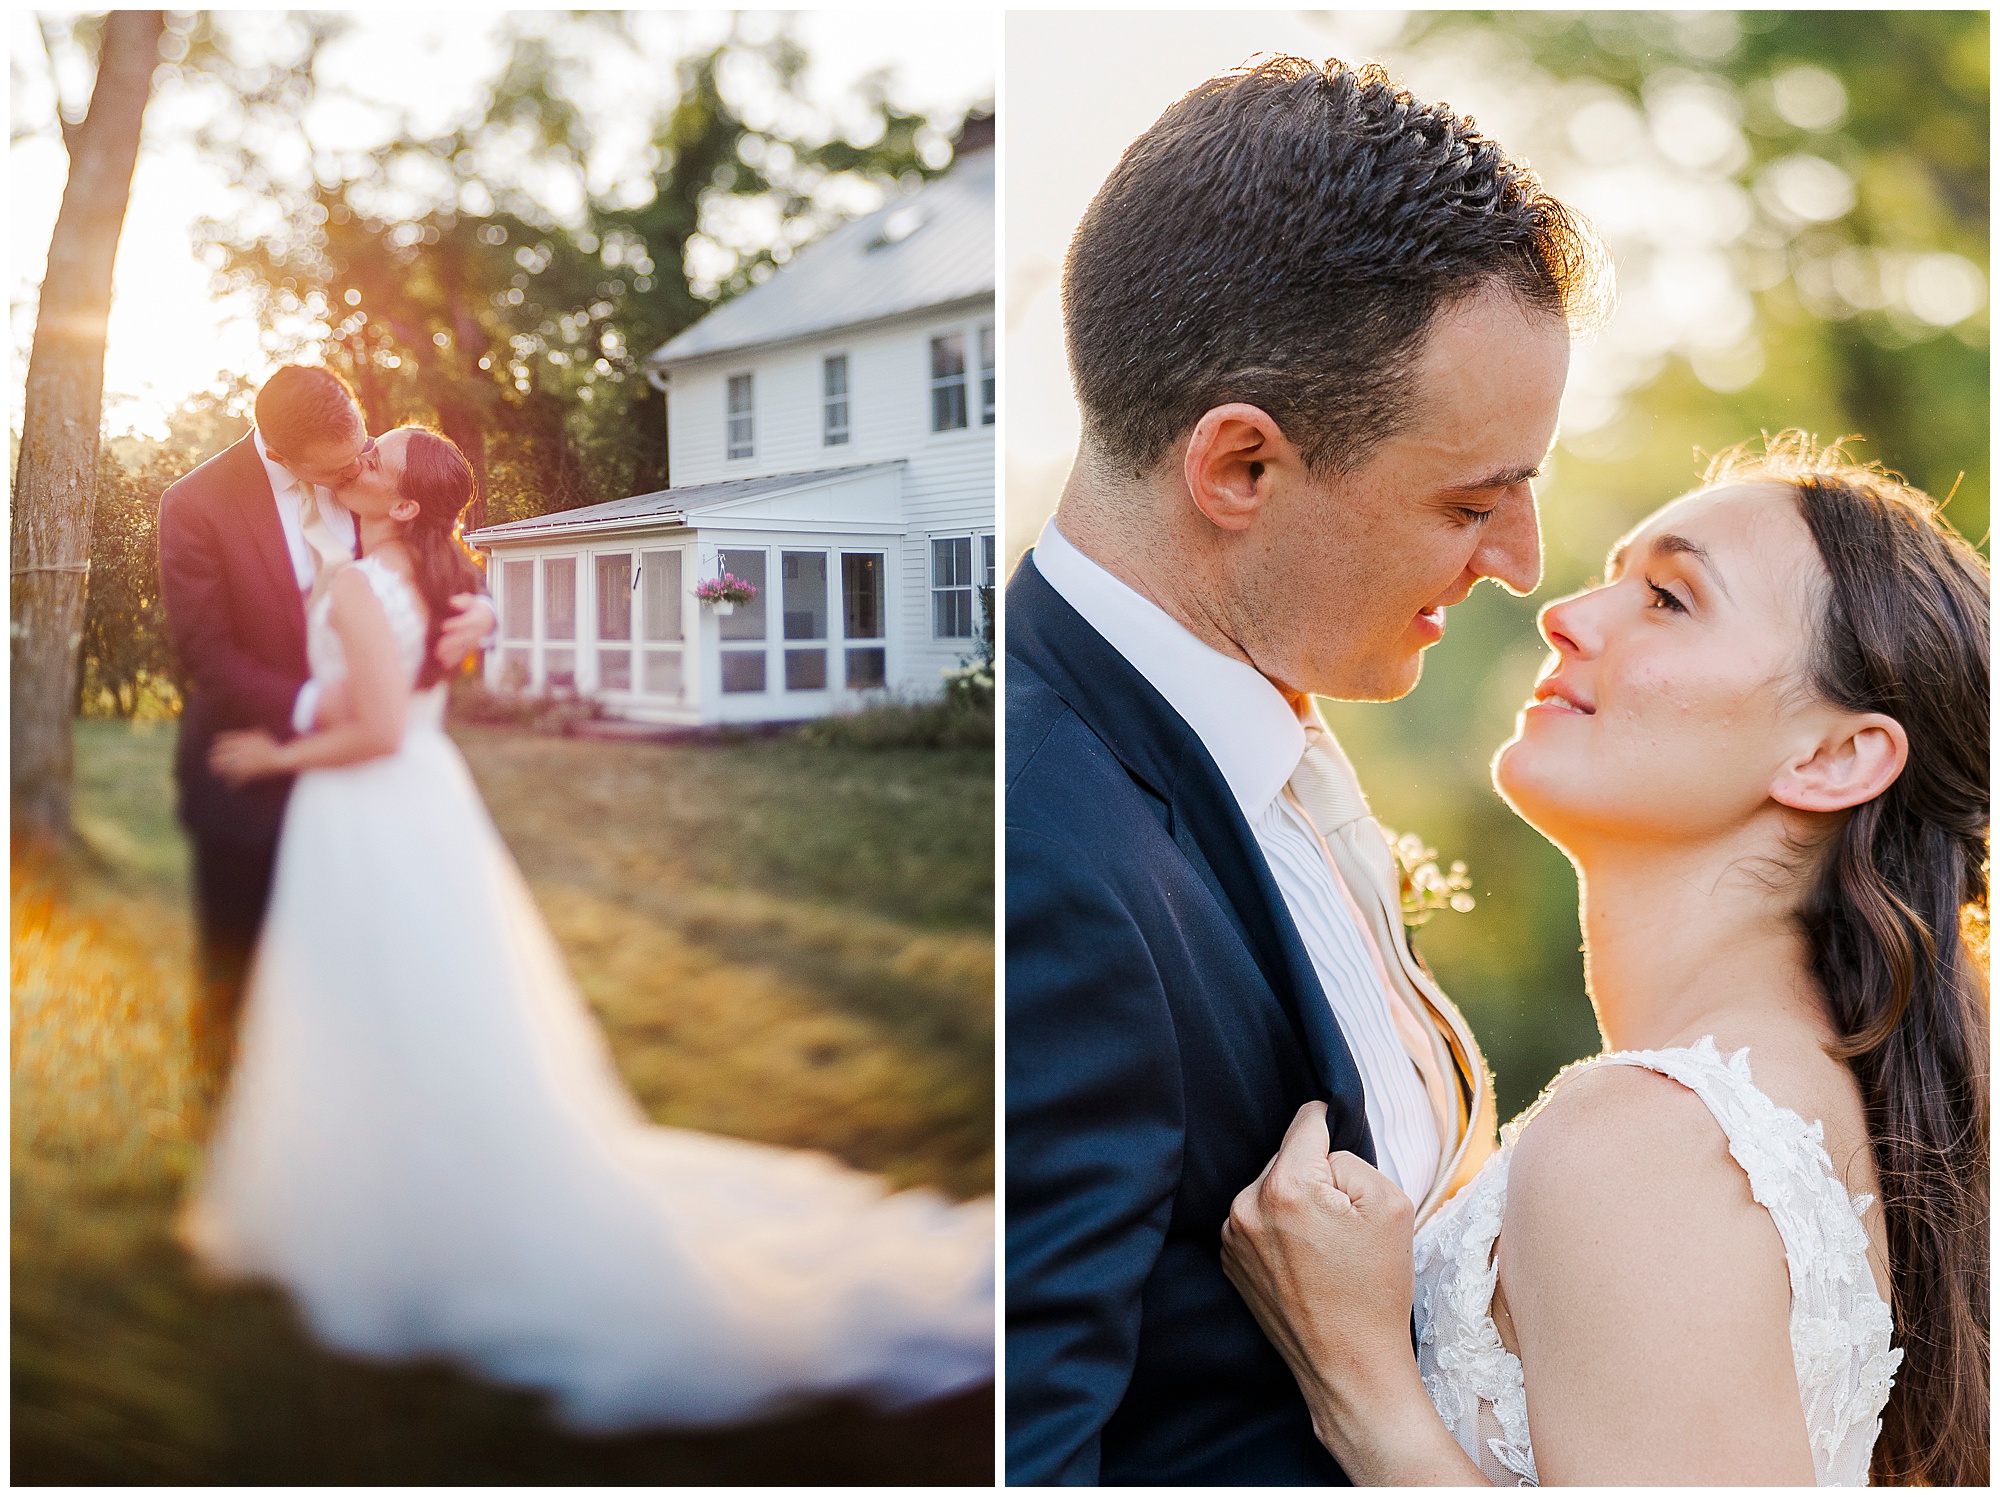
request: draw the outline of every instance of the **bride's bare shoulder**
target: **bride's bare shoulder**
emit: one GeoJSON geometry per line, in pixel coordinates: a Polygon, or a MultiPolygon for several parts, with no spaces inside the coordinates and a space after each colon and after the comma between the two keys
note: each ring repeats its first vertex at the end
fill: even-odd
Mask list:
{"type": "Polygon", "coordinates": [[[1517,1219],[1535,1224],[1535,1240],[1545,1243],[1547,1230],[1589,1229],[1624,1237],[1655,1217],[1684,1222],[1693,1213],[1755,1207],[1744,1175],[1729,1154],[1727,1137],[1701,1097],[1668,1076],[1634,1065],[1596,1065],[1566,1078],[1539,1106],[1515,1142],[1509,1168],[1507,1217],[1510,1231],[1517,1219]]]}
{"type": "Polygon", "coordinates": [[[1663,1074],[1630,1065],[1587,1068],[1560,1086],[1519,1134],[1511,1155],[1499,1252],[1500,1291],[1536,1405],[1534,1445],[1544,1482],[1644,1480],[1638,1472],[1690,1427],[1711,1432],[1703,1455],[1682,1450],[1653,1473],[1671,1468],[1689,1483],[1719,1479],[1717,1471],[1758,1471],[1760,1480],[1811,1480],[1812,1465],[1799,1416],[1789,1334],[1790,1283],[1783,1242],[1769,1213],[1756,1203],[1721,1127],[1700,1097],[1663,1074]]]}

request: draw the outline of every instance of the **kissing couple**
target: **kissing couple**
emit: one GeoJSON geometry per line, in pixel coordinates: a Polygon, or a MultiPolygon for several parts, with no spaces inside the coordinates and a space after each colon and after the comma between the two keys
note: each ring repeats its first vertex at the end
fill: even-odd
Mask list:
{"type": "Polygon", "coordinates": [[[176,760],[180,816],[194,844],[202,961],[197,1054],[217,1105],[205,1163],[178,1225],[181,1239],[208,1272],[283,1286],[320,1340],[358,1356],[449,1358],[500,1382],[546,1392],[567,1427],[590,1431],[728,1423],[836,1393],[899,1406],[989,1382],[992,1364],[992,1207],[888,1188],[823,1156],[651,1125],[632,1098],[444,724],[448,678],[495,622],[478,567],[456,532],[475,477],[453,442],[415,426],[371,438],[348,385],[325,368],[289,366],[258,391],[255,431],[166,490],[160,520],[163,592],[186,693],[176,760]]]}
{"type": "Polygon", "coordinates": [[[1406,941],[1393,861],[1356,776],[1311,699],[1391,700],[1410,692],[1451,608],[1483,577],[1525,596],[1542,575],[1533,484],[1552,445],[1574,334],[1604,310],[1607,267],[1590,229],[1469,121],[1365,69],[1284,57],[1198,86],[1129,147],[1078,226],[1064,271],[1064,333],[1084,430],[1060,507],[1007,591],[1007,1444],[1010,1481],[1033,1484],[1985,1484],[1988,1416],[1987,568],[1920,492],[1795,434],[1732,456],[1618,542],[1601,582],[1540,611],[1550,657],[1492,771],[1502,798],[1574,863],[1602,1054],[1568,1068],[1495,1142],[1492,1088],[1473,1035],[1406,941]]]}

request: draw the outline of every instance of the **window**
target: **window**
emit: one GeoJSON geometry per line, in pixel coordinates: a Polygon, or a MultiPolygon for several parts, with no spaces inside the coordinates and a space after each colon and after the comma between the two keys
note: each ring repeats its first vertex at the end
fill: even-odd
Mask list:
{"type": "Polygon", "coordinates": [[[729,460],[752,458],[754,451],[753,374],[730,375],[727,382],[727,432],[726,455],[729,460]]]}
{"type": "Polygon", "coordinates": [[[789,692],[826,689],[827,681],[827,650],[822,649],[790,650],[784,651],[785,673],[785,689],[789,692]]]}
{"type": "Polygon", "coordinates": [[[502,565],[502,604],[504,616],[504,638],[510,641],[527,641],[533,638],[533,618],[534,612],[533,581],[534,563],[530,560],[509,560],[502,565]]]}
{"type": "Polygon", "coordinates": [[[938,639],[969,639],[974,637],[973,537],[935,538],[931,541],[933,616],[933,634],[938,639]]]}
{"type": "Polygon", "coordinates": [[[886,558],[882,553],[851,553],[842,555],[842,589],[844,609],[844,635],[848,640],[884,638],[886,558]]]}
{"type": "Polygon", "coordinates": [[[993,534],[979,537],[982,555],[981,586],[983,590],[981,598],[981,613],[982,631],[996,595],[996,538],[993,534]]]}
{"type": "Polygon", "coordinates": [[[630,553],[600,555],[596,557],[597,609],[597,638],[601,641],[630,641],[632,637],[632,558],[630,553]]]}
{"type": "Polygon", "coordinates": [[[886,687],[886,650],[881,647],[850,648],[845,651],[846,685],[850,691],[886,687]]]}
{"type": "Polygon", "coordinates": [[[605,690],[629,691],[632,684],[632,592],[634,584],[631,553],[602,554],[595,558],[595,567],[598,656],[598,688],[605,690]]]}
{"type": "Polygon", "coordinates": [[[823,446],[847,445],[850,438],[850,417],[848,371],[848,358],[845,354],[827,357],[823,364],[823,389],[824,407],[823,446]]]}
{"type": "Polygon", "coordinates": [[[679,698],[684,692],[683,662],[680,649],[652,649],[654,642],[678,642],[684,638],[683,598],[682,585],[683,553],[682,549],[643,552],[640,558],[640,593],[642,605],[642,636],[649,646],[643,652],[642,685],[645,692],[679,698]]]}
{"type": "Polygon", "coordinates": [[[509,692],[524,692],[531,686],[532,670],[532,651],[524,648],[506,648],[501,652],[502,664],[500,683],[501,690],[509,692]]]}
{"type": "Polygon", "coordinates": [[[766,691],[767,677],[766,653],[762,643],[767,637],[767,552],[762,549],[722,549],[718,554],[719,569],[752,584],[757,595],[748,603],[738,603],[729,615],[718,618],[721,641],[725,641],[721,656],[721,684],[723,693],[760,693],[766,691]],[[748,647],[730,648],[729,641],[756,641],[748,647]]]}
{"type": "Polygon", "coordinates": [[[991,426],[995,421],[996,399],[995,329],[990,325],[979,327],[978,336],[980,379],[980,425],[991,426]]]}
{"type": "Polygon", "coordinates": [[[766,688],[766,659],[762,649],[753,651],[725,651],[721,658],[722,692],[727,693],[762,693],[766,688]]]}
{"type": "Polygon", "coordinates": [[[964,429],[967,425],[967,407],[965,341],[963,333],[955,332],[930,339],[931,365],[932,432],[964,429]]]}
{"type": "Polygon", "coordinates": [[[644,637],[648,642],[683,640],[682,550],[644,552],[641,557],[641,571],[644,637]]]}
{"type": "MultiPolygon", "coordinates": [[[[783,600],[783,636],[788,641],[826,640],[828,633],[828,573],[826,553],[787,551],[781,553],[783,600]]],[[[827,683],[826,648],[787,649],[785,653],[785,686],[788,691],[823,690],[827,683]]]]}
{"type": "MultiPolygon", "coordinates": [[[[881,553],[851,553],[841,557],[844,636],[849,641],[885,638],[885,611],[886,556],[881,553]]],[[[886,686],[886,649],[882,646],[849,647],[844,651],[845,686],[852,691],[886,686]]]]}
{"type": "Polygon", "coordinates": [[[544,585],[545,605],[544,638],[550,640],[573,640],[576,636],[576,559],[569,557],[545,559],[544,564],[544,585]]]}
{"type": "Polygon", "coordinates": [[[784,638],[788,640],[814,640],[827,638],[828,614],[827,560],[824,552],[782,552],[784,638]]]}
{"type": "Polygon", "coordinates": [[[726,549],[719,552],[720,569],[750,584],[755,590],[755,596],[748,602],[738,603],[730,614],[719,619],[721,640],[762,640],[766,638],[766,612],[768,593],[766,582],[767,553],[761,549],[726,549]]]}
{"type": "Polygon", "coordinates": [[[683,691],[683,663],[680,651],[650,651],[645,651],[644,688],[647,693],[679,697],[683,691]]]}
{"type": "Polygon", "coordinates": [[[574,690],[576,685],[575,674],[575,652],[571,647],[545,649],[544,656],[545,690],[574,690]]]}

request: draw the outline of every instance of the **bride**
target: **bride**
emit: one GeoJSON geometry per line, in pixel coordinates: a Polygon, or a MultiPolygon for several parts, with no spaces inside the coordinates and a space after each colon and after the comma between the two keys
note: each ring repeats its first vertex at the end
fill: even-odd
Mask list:
{"type": "Polygon", "coordinates": [[[1541,613],[1554,655],[1493,771],[1508,804],[1567,853],[1578,870],[1589,988],[1608,1052],[1563,1071],[1469,1184],[1414,1232],[1410,1204],[1387,1178],[1350,1153],[1331,1154],[1318,1104],[1303,1109],[1265,1173],[1239,1195],[1224,1234],[1225,1266],[1305,1391],[1318,1436],[1358,1484],[1986,1484],[1988,1469],[1988,1009],[1985,996],[1989,721],[1987,568],[1919,493],[1791,434],[1755,460],[1729,454],[1699,491],[1660,510],[1615,549],[1604,582],[1541,613]]]}
{"type": "Polygon", "coordinates": [[[180,1223],[183,1240],[212,1271],[274,1280],[292,1291],[316,1334],[346,1352],[379,1357],[447,1356],[505,1382],[549,1391],[565,1424],[588,1431],[740,1421],[808,1396],[847,1392],[892,1405],[941,1395],[993,1377],[991,1202],[955,1206],[922,1191],[899,1194],[824,1157],[650,1125],[627,1094],[519,874],[443,726],[444,691],[433,647],[451,595],[476,587],[477,573],[452,532],[473,480],[455,445],[408,427],[385,435],[342,500],[355,515],[367,557],[325,577],[309,613],[309,656],[316,679],[346,682],[353,721],[282,745],[259,732],[224,735],[212,762],[230,780],[296,772],[232,1077],[202,1177],[180,1223]]]}

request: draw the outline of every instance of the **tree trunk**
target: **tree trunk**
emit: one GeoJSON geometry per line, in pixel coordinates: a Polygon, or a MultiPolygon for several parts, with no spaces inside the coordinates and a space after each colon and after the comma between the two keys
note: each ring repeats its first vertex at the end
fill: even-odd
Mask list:
{"type": "Polygon", "coordinates": [[[23,428],[13,493],[11,548],[11,782],[13,831],[28,842],[61,850],[71,837],[72,719],[87,581],[88,548],[97,483],[106,333],[113,269],[164,24],[163,11],[113,11],[108,13],[89,111],[81,126],[64,129],[70,167],[41,290],[23,408],[23,428]]]}

